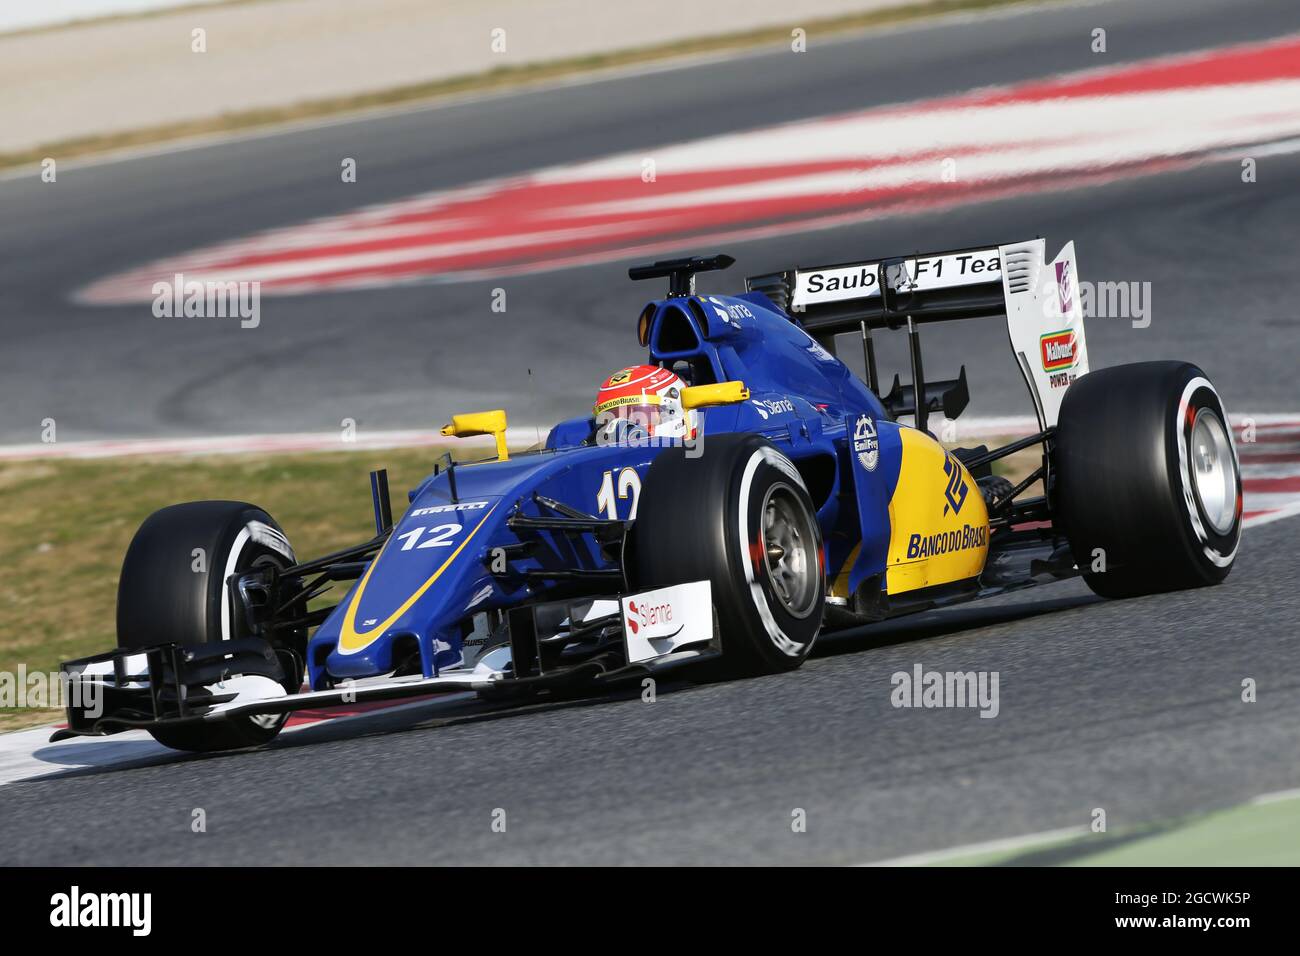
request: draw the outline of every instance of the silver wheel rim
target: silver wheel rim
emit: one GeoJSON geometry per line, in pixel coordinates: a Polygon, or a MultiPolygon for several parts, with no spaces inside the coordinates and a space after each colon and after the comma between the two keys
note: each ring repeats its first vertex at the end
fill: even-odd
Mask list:
{"type": "Polygon", "coordinates": [[[1196,412],[1191,431],[1191,455],[1194,488],[1198,502],[1207,521],[1216,533],[1224,536],[1230,532],[1235,521],[1239,494],[1238,479],[1230,439],[1220,417],[1211,409],[1203,407],[1196,412]]]}
{"type": "Polygon", "coordinates": [[[791,486],[781,483],[768,490],[762,509],[762,543],[768,575],[775,596],[785,611],[795,618],[808,617],[816,603],[818,585],[818,558],[816,552],[816,537],[805,511],[791,486]]]}

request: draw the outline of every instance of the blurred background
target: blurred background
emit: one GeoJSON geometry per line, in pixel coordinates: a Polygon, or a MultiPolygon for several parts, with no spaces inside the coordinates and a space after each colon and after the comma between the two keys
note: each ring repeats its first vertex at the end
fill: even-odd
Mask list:
{"type": "MultiPolygon", "coordinates": [[[[893,0],[819,0],[657,4],[652,16],[633,3],[376,0],[361,15],[345,0],[266,0],[192,5],[70,0],[6,7],[0,40],[1,284],[7,348],[0,360],[0,443],[36,442],[43,418],[59,421],[62,440],[328,431],[350,417],[364,430],[431,427],[463,405],[506,404],[518,426],[546,426],[582,404],[605,373],[635,358],[634,318],[650,291],[625,280],[626,263],[660,255],[725,249],[739,260],[730,273],[701,280],[714,290],[739,289],[745,273],[1046,235],[1053,250],[1074,238],[1084,281],[1122,283],[1124,299],[1089,327],[1098,357],[1178,354],[1207,364],[1242,412],[1283,411],[1294,395],[1288,349],[1258,349],[1248,362],[1221,344],[1249,322],[1276,335],[1286,328],[1277,281],[1288,280],[1293,139],[1298,134],[1294,3],[1158,0],[1025,6],[989,0],[909,5],[893,0]],[[175,276],[259,281],[264,296],[256,329],[217,319],[155,319],[151,287],[175,276]],[[1266,167],[1245,183],[1244,160],[1266,167]]],[[[951,329],[944,349],[969,364],[976,416],[1026,414],[1025,395],[999,337],[981,329],[951,329]]]]}

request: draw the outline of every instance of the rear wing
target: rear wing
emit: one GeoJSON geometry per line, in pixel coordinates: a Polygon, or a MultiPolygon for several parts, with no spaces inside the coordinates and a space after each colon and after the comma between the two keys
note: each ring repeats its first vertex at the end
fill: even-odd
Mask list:
{"type": "Polygon", "coordinates": [[[1089,369],[1073,242],[1067,244],[1053,262],[1046,262],[1044,239],[1025,242],[793,270],[746,279],[747,290],[764,292],[787,311],[812,336],[832,351],[834,335],[856,331],[862,338],[869,385],[896,414],[915,414],[920,428],[929,412],[942,409],[952,418],[965,406],[965,374],[947,382],[923,382],[917,327],[924,323],[983,318],[1005,318],[1011,347],[1027,383],[1042,430],[1055,426],[1063,396],[1070,383],[1089,369]],[[902,387],[896,376],[893,390],[882,396],[877,381],[871,330],[908,328],[912,354],[913,384],[902,387]]]}

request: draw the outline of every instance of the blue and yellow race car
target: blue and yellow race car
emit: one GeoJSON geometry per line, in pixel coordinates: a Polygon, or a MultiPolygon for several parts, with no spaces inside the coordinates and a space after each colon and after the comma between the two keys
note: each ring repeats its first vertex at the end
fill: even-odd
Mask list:
{"type": "Polygon", "coordinates": [[[370,474],[377,533],[371,540],[320,558],[300,562],[282,528],[262,509],[237,501],[202,501],[165,507],[146,520],[129,546],[119,583],[117,650],[62,665],[73,690],[64,737],[144,728],[168,746],[192,752],[247,747],[272,740],[293,709],[470,690],[491,698],[596,688],[706,661],[734,674],[788,671],[806,660],[820,633],[1080,574],[1101,595],[1117,597],[1217,583],[1231,569],[1242,529],[1241,478],[1228,416],[1205,373],[1186,362],[1149,362],[1090,371],[1072,243],[1048,263],[1042,239],[1016,244],[817,267],[749,278],[741,295],[697,295],[695,274],[732,265],[727,255],[673,260],[630,269],[632,279],[668,279],[670,293],[644,307],[635,326],[647,359],[607,379],[593,411],[555,425],[541,448],[511,454],[503,410],[456,415],[444,435],[494,435],[497,454],[479,462],[445,458],[409,496],[409,508],[394,522],[384,472],[370,474]],[[968,402],[965,368],[952,380],[925,379],[919,329],[930,322],[1003,319],[1039,422],[1036,434],[999,448],[949,448],[929,431],[931,416],[957,419],[968,402]],[[903,330],[909,342],[911,381],[879,384],[873,334],[903,330]],[[992,472],[995,461],[1027,448],[1042,452],[1038,467],[1015,485],[992,472]],[[835,354],[849,334],[861,345],[865,375],[858,377],[835,354]],[[336,606],[313,606],[337,582],[353,582],[336,606]]]}

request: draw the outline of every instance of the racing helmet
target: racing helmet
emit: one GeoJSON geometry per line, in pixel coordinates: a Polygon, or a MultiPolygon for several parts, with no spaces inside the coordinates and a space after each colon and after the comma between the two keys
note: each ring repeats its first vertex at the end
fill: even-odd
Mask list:
{"type": "Polygon", "coordinates": [[[698,423],[696,411],[684,409],[681,393],[686,383],[670,370],[650,365],[640,365],[619,370],[608,377],[600,386],[593,409],[598,430],[624,437],[633,437],[642,430],[648,437],[664,439],[695,439],[698,423]]]}

